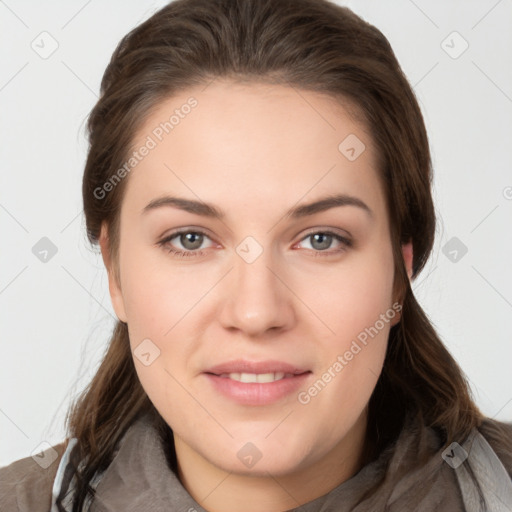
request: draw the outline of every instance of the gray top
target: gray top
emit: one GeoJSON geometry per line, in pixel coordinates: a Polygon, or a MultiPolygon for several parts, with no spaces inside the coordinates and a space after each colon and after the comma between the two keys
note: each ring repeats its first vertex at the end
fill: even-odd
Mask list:
{"type": "MultiPolygon", "coordinates": [[[[355,475],[325,495],[295,508],[293,512],[476,512],[512,512],[512,479],[484,436],[475,428],[461,445],[455,443],[443,447],[435,431],[429,428],[416,426],[412,420],[408,420],[396,442],[384,450],[376,460],[365,466],[355,475]],[[483,497],[483,502],[478,494],[478,486],[483,497]]],[[[98,496],[91,507],[91,512],[161,512],[165,511],[194,512],[205,512],[204,508],[192,498],[168,465],[161,440],[149,417],[142,417],[129,428],[119,443],[111,463],[104,472],[96,476],[92,483],[98,496]]],[[[67,446],[63,443],[53,446],[38,456],[26,457],[0,469],[0,512],[64,512],[70,512],[75,483],[70,458],[77,439],[70,439],[67,446]]],[[[512,424],[507,424],[508,429],[512,434],[512,424]]]]}
{"type": "MultiPolygon", "coordinates": [[[[505,468],[483,436],[475,429],[462,445],[455,443],[443,448],[434,431],[428,428],[414,428],[413,423],[407,423],[396,442],[385,450],[376,460],[362,468],[358,473],[325,495],[295,508],[292,512],[361,512],[386,510],[392,512],[432,512],[512,512],[512,481],[505,468]],[[480,487],[485,502],[480,501],[477,485],[480,487]],[[471,477],[472,472],[478,484],[471,477]]],[[[91,482],[97,491],[97,497],[91,508],[91,512],[150,512],[186,511],[207,512],[189,494],[167,463],[160,438],[146,416],[134,423],[124,435],[108,468],[91,482]]],[[[70,480],[66,470],[69,463],[69,454],[77,441],[72,439],[63,455],[54,481],[51,512],[71,511],[74,480],[70,480]],[[58,497],[63,498],[61,505],[57,505],[58,497]]]]}

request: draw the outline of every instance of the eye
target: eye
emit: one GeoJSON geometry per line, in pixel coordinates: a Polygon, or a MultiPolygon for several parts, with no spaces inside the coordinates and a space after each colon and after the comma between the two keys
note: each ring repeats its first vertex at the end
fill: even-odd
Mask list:
{"type": "MultiPolygon", "coordinates": [[[[183,229],[174,232],[158,242],[158,245],[164,247],[167,251],[175,256],[180,257],[202,256],[206,253],[201,249],[206,249],[214,245],[208,235],[200,230],[183,229]],[[203,248],[203,244],[209,240],[211,244],[203,248]]],[[[333,232],[325,230],[321,231],[312,232],[304,237],[295,247],[308,241],[310,246],[305,248],[313,251],[316,255],[327,256],[343,252],[353,245],[352,241],[348,238],[333,232]],[[337,248],[329,250],[335,244],[337,248]]]]}
{"type": "Polygon", "coordinates": [[[321,255],[330,255],[341,252],[352,246],[352,241],[349,239],[331,231],[317,231],[308,234],[299,244],[305,241],[309,241],[309,247],[306,246],[307,249],[310,249],[321,255]],[[333,243],[338,246],[336,249],[327,251],[332,247],[333,243]]]}
{"type": "Polygon", "coordinates": [[[204,251],[200,250],[206,240],[210,240],[206,233],[201,231],[187,229],[189,230],[182,230],[172,233],[159,242],[158,245],[165,247],[170,253],[181,257],[202,255],[204,251]]]}

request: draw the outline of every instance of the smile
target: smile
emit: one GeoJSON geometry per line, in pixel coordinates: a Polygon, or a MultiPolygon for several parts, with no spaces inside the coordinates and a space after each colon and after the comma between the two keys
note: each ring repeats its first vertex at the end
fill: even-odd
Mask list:
{"type": "Polygon", "coordinates": [[[224,373],[220,374],[202,373],[217,396],[240,405],[259,406],[269,405],[287,399],[294,399],[298,391],[306,385],[313,375],[311,372],[307,372],[298,374],[279,372],[259,373],[261,374],[249,373],[233,373],[224,373]]]}
{"type": "Polygon", "coordinates": [[[245,383],[268,383],[280,380],[284,378],[289,378],[294,376],[291,374],[286,374],[283,372],[276,372],[274,373],[266,373],[262,374],[248,373],[229,373],[221,374],[220,377],[229,379],[245,383]]]}

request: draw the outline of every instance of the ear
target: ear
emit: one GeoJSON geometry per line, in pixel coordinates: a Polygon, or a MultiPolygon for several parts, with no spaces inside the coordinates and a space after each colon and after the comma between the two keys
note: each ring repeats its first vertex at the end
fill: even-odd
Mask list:
{"type": "MultiPolygon", "coordinates": [[[[413,272],[413,251],[412,240],[410,240],[401,246],[402,250],[402,255],[407,274],[409,278],[409,282],[411,280],[413,272]]],[[[401,317],[401,310],[396,314],[394,318],[391,322],[391,326],[395,325],[400,321],[401,317]]],[[[402,300],[398,301],[402,303],[402,300]]]]}
{"type": "Polygon", "coordinates": [[[115,262],[111,262],[110,246],[110,242],[108,234],[108,229],[106,223],[103,223],[101,229],[99,240],[103,261],[107,271],[109,286],[109,292],[114,310],[119,320],[126,323],[127,320],[122,293],[119,279],[115,270],[115,262]]]}
{"type": "Polygon", "coordinates": [[[406,244],[402,244],[402,253],[409,280],[411,280],[413,272],[413,250],[412,241],[410,240],[406,244]]]}

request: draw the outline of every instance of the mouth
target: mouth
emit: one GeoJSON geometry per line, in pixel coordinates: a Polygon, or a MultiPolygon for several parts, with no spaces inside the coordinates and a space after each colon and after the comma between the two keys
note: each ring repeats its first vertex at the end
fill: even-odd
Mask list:
{"type": "Polygon", "coordinates": [[[267,405],[286,398],[304,384],[308,377],[312,374],[311,370],[302,369],[300,366],[278,361],[270,361],[254,362],[242,360],[238,360],[214,366],[203,373],[218,394],[241,405],[267,405]]]}
{"type": "Polygon", "coordinates": [[[226,373],[216,376],[223,378],[228,378],[239,382],[248,383],[268,383],[273,382],[287,378],[292,378],[296,376],[296,374],[292,374],[281,372],[274,372],[257,374],[257,373],[236,373],[226,373]]]}
{"type": "Polygon", "coordinates": [[[242,359],[238,359],[215,365],[204,372],[219,376],[244,375],[278,375],[278,380],[287,376],[293,376],[311,371],[302,366],[281,361],[272,360],[260,361],[251,361],[242,359]]]}

